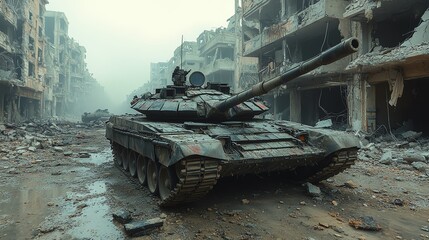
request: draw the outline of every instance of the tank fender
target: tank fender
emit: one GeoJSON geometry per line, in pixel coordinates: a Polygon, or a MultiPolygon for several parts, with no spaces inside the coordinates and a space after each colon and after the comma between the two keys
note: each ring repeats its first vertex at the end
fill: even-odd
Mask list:
{"type": "Polygon", "coordinates": [[[308,133],[308,142],[312,145],[325,150],[325,157],[339,150],[343,149],[347,149],[360,148],[362,145],[360,139],[352,134],[346,132],[328,129],[316,128],[311,126],[305,125],[299,123],[287,121],[280,121],[276,124],[284,127],[293,131],[304,131],[308,133]]]}
{"type": "Polygon", "coordinates": [[[360,139],[353,135],[348,133],[339,131],[323,129],[312,129],[307,131],[309,134],[309,143],[318,147],[326,150],[325,157],[339,150],[343,149],[347,149],[360,148],[361,144],[360,139]]]}
{"type": "Polygon", "coordinates": [[[190,156],[200,156],[215,159],[223,160],[227,160],[228,158],[224,151],[221,141],[202,134],[188,134],[184,135],[183,134],[179,135],[173,135],[163,136],[165,140],[168,140],[170,144],[170,151],[167,158],[165,151],[166,147],[157,147],[156,153],[159,161],[162,165],[166,166],[170,166],[183,159],[190,156]]]}

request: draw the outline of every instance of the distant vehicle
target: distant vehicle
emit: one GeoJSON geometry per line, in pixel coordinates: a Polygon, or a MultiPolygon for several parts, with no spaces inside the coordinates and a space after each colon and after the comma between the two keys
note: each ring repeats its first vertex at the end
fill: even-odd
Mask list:
{"type": "Polygon", "coordinates": [[[94,113],[85,112],[81,117],[83,123],[88,123],[92,121],[106,121],[114,114],[109,113],[108,109],[97,109],[94,113]]]}
{"type": "Polygon", "coordinates": [[[322,65],[329,64],[357,51],[360,42],[355,38],[351,38],[288,71],[279,77],[258,83],[251,88],[235,95],[230,95],[230,88],[227,84],[205,83],[204,73],[194,71],[190,76],[188,85],[186,76],[189,72],[177,67],[172,74],[174,84],[161,89],[156,89],[156,93],[134,98],[132,102],[132,108],[141,113],[136,115],[112,116],[106,125],[106,136],[110,141],[113,151],[115,164],[133,177],[137,177],[141,184],[147,185],[150,192],[160,196],[162,206],[170,206],[199,199],[212,189],[220,177],[238,175],[283,171],[311,182],[317,182],[333,176],[354,164],[361,141],[353,135],[339,131],[316,128],[288,121],[279,121],[264,119],[257,116],[269,110],[267,106],[257,97],[322,65]]]}

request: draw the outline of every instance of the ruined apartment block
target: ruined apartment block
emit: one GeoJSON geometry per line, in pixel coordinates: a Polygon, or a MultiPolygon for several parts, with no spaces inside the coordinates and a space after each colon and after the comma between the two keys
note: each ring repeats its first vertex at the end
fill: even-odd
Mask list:
{"type": "MultiPolygon", "coordinates": [[[[348,29],[347,24],[342,17],[348,2],[341,0],[315,0],[311,1],[293,0],[242,0],[243,12],[243,55],[249,57],[255,57],[259,59],[259,74],[260,80],[267,80],[277,76],[293,67],[295,63],[307,60],[341,41],[347,33],[340,32],[342,28],[348,29]]],[[[313,125],[320,120],[330,118],[337,123],[347,122],[347,105],[346,96],[347,86],[345,68],[351,59],[347,58],[323,67],[301,77],[287,86],[269,94],[266,97],[273,110],[274,119],[288,119],[306,124],[313,125]]]]}
{"type": "Polygon", "coordinates": [[[43,109],[43,100],[44,80],[46,69],[44,62],[45,41],[44,34],[44,21],[43,17],[45,10],[46,0],[21,1],[9,0],[0,0],[0,46],[1,50],[0,67],[0,121],[7,121],[12,122],[24,119],[37,118],[41,116],[43,109]]]}
{"type": "Polygon", "coordinates": [[[354,76],[349,88],[349,96],[350,122],[354,129],[361,129],[376,132],[404,131],[411,130],[429,134],[428,116],[425,111],[425,106],[429,101],[429,96],[425,93],[429,88],[429,0],[412,0],[406,1],[394,0],[374,1],[354,0],[348,5],[344,14],[344,18],[351,22],[351,32],[362,40],[362,47],[358,58],[351,62],[347,69],[353,72],[354,76]]]}
{"type": "Polygon", "coordinates": [[[86,95],[91,95],[91,89],[87,86],[93,86],[93,79],[87,68],[86,59],[86,49],[69,36],[68,31],[69,23],[65,14],[61,12],[47,11],[45,15],[46,27],[46,36],[49,47],[48,56],[50,66],[53,66],[48,70],[47,79],[47,84],[53,89],[52,93],[47,93],[47,100],[50,104],[51,116],[65,116],[68,114],[80,114],[78,109],[79,101],[86,95]]]}
{"type": "Polygon", "coordinates": [[[46,11],[45,18],[46,25],[45,29],[46,33],[47,41],[50,47],[49,50],[51,50],[49,53],[53,61],[55,67],[49,71],[48,77],[50,85],[53,87],[52,104],[52,112],[54,116],[64,116],[69,106],[71,95],[70,97],[71,85],[71,73],[70,60],[71,58],[69,48],[70,37],[68,35],[68,26],[69,24],[67,18],[64,13],[60,12],[46,11]]]}
{"type": "Polygon", "coordinates": [[[424,0],[403,1],[399,0],[383,1],[356,0],[352,1],[333,0],[242,0],[243,14],[243,52],[245,56],[251,56],[259,58],[259,74],[261,80],[270,79],[286,71],[300,61],[304,61],[335,45],[345,38],[356,35],[361,41],[362,48],[359,53],[318,69],[301,77],[267,97],[274,109],[274,117],[280,119],[289,119],[314,126],[318,121],[330,119],[338,127],[352,127],[356,130],[375,131],[381,126],[392,129],[407,127],[428,132],[428,127],[423,124],[427,119],[415,106],[428,101],[421,93],[428,85],[428,81],[423,80],[428,77],[427,62],[428,57],[427,10],[429,2],[424,0]]]}
{"type": "Polygon", "coordinates": [[[204,60],[201,71],[206,75],[207,82],[220,83],[225,83],[234,86],[234,76],[235,66],[234,61],[235,57],[234,52],[235,54],[236,35],[232,28],[219,28],[218,29],[209,31],[202,32],[197,39],[200,55],[204,60]]]}

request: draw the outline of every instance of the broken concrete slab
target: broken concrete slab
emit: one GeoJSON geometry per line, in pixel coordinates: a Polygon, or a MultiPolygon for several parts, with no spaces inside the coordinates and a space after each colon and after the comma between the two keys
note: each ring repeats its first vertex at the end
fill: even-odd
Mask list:
{"type": "Polygon", "coordinates": [[[411,140],[415,140],[422,136],[422,132],[407,131],[407,132],[402,133],[401,136],[405,139],[411,141],[411,140]]]}
{"type": "Polygon", "coordinates": [[[154,218],[152,219],[139,221],[135,221],[128,223],[124,225],[124,229],[127,235],[134,237],[146,235],[156,228],[163,226],[164,220],[160,218],[154,218]]]}
{"type": "Polygon", "coordinates": [[[328,120],[323,120],[316,123],[315,127],[318,128],[328,128],[332,127],[333,124],[331,119],[326,119],[328,120]]]}
{"type": "Polygon", "coordinates": [[[122,224],[124,224],[128,223],[132,221],[131,213],[129,211],[125,210],[120,210],[112,214],[113,218],[113,219],[122,224]]]}
{"type": "Polygon", "coordinates": [[[319,197],[321,196],[321,192],[320,188],[308,182],[305,185],[307,189],[307,192],[310,196],[315,197],[319,197]]]}
{"type": "Polygon", "coordinates": [[[427,172],[425,171],[429,170],[429,165],[425,163],[421,162],[413,162],[411,165],[416,169],[422,172],[427,172]]]}

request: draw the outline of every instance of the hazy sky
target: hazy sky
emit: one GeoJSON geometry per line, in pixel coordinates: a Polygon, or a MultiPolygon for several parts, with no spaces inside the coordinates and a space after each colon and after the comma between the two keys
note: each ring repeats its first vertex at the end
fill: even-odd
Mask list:
{"type": "Polygon", "coordinates": [[[185,41],[194,41],[203,30],[212,30],[222,26],[227,26],[227,19],[234,14],[234,0],[123,0],[119,1],[93,0],[50,0],[46,10],[64,12],[69,22],[69,35],[87,49],[87,60],[89,71],[93,73],[99,83],[104,86],[109,96],[125,100],[125,95],[142,85],[150,78],[150,62],[161,62],[168,61],[173,55],[174,49],[180,45],[182,34],[185,41]]]}

